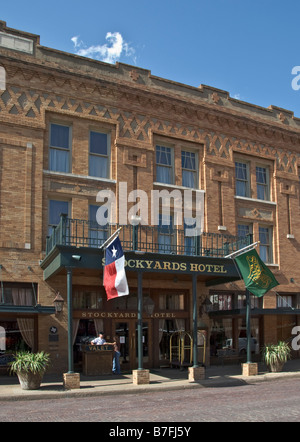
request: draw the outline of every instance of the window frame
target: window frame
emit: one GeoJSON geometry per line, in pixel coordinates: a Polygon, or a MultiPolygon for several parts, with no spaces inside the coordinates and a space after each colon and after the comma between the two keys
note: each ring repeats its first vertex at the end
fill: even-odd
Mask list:
{"type": "Polygon", "coordinates": [[[250,169],[250,165],[249,161],[245,161],[239,158],[235,160],[235,195],[240,197],[247,198],[251,198],[251,180],[250,169]],[[245,180],[242,179],[237,177],[237,164],[241,164],[245,166],[246,168],[246,173],[247,175],[245,180]],[[237,187],[238,182],[241,183],[245,183],[245,195],[241,195],[238,191],[237,187]]]}
{"type": "Polygon", "coordinates": [[[174,146],[172,146],[166,143],[156,143],[155,146],[155,155],[156,175],[156,182],[167,185],[174,185],[175,181],[175,177],[174,156],[174,146]],[[170,154],[171,164],[169,165],[164,164],[160,163],[157,162],[157,150],[158,146],[160,148],[170,149],[170,154]],[[158,167],[169,169],[170,173],[169,172],[170,182],[159,181],[158,178],[158,167]]]}
{"type": "MultiPolygon", "coordinates": [[[[48,222],[47,224],[48,236],[52,236],[51,235],[53,231],[53,228],[56,228],[58,224],[50,223],[50,218],[51,214],[50,203],[53,202],[57,202],[66,203],[68,207],[68,210],[66,214],[69,218],[70,216],[71,206],[71,202],[67,200],[59,199],[55,199],[49,198],[48,203],[48,222]]],[[[60,212],[63,213],[65,212],[60,212]]]]}
{"type": "Polygon", "coordinates": [[[261,164],[257,164],[255,165],[256,179],[256,196],[258,200],[265,201],[270,201],[270,171],[268,166],[261,164]],[[257,171],[258,167],[260,169],[264,169],[266,173],[266,183],[262,183],[258,182],[257,177],[257,171]],[[261,198],[259,197],[258,186],[262,186],[264,189],[264,196],[267,198],[261,198]]]}
{"type": "Polygon", "coordinates": [[[273,226],[263,225],[259,225],[258,227],[259,233],[258,231],[259,235],[260,246],[259,251],[260,257],[264,263],[269,264],[273,264],[274,257],[273,254],[273,226]],[[261,234],[262,234],[265,233],[268,235],[268,243],[264,243],[261,239],[261,234]],[[264,258],[262,251],[265,250],[267,259],[264,258]],[[267,232],[261,232],[261,229],[266,229],[269,231],[267,232]]]}
{"type": "MultiPolygon", "coordinates": [[[[70,124],[55,122],[50,122],[49,125],[49,157],[48,162],[50,171],[64,173],[70,173],[72,169],[71,161],[72,155],[72,127],[70,124]],[[68,146],[67,148],[59,146],[56,146],[52,145],[51,141],[52,135],[52,126],[59,126],[68,128],[69,133],[68,134],[68,146]],[[68,154],[68,159],[67,163],[68,165],[67,170],[61,170],[61,168],[53,167],[51,160],[51,152],[52,150],[58,152],[67,152],[68,154]]],[[[56,163],[55,166],[57,166],[56,163]]]]}
{"type": "Polygon", "coordinates": [[[109,131],[101,130],[90,129],[89,132],[89,157],[88,172],[90,177],[92,177],[110,179],[111,175],[111,134],[109,131]],[[107,149],[107,153],[106,155],[98,153],[92,152],[91,151],[91,135],[92,133],[104,135],[106,135],[107,139],[106,141],[107,149]],[[101,176],[100,174],[96,175],[92,175],[91,172],[91,162],[92,158],[105,158],[107,161],[106,172],[106,176],[101,176]]]}
{"type": "Polygon", "coordinates": [[[181,148],[181,163],[182,181],[182,185],[183,187],[187,187],[193,189],[199,189],[199,167],[198,152],[193,151],[193,150],[181,148]],[[182,155],[183,153],[187,153],[192,154],[195,156],[195,169],[189,169],[185,167],[183,167],[182,162],[182,155]],[[194,175],[194,186],[192,187],[185,185],[183,181],[184,172],[192,172],[194,175]]]}

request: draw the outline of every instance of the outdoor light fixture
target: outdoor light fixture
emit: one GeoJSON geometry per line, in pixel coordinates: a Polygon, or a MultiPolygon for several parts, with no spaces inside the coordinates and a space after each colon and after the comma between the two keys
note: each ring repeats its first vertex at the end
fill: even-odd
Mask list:
{"type": "Polygon", "coordinates": [[[56,313],[58,313],[62,312],[64,303],[64,300],[60,294],[60,292],[58,291],[56,291],[56,297],[53,302],[54,304],[55,309],[56,313]]]}
{"type": "Polygon", "coordinates": [[[80,261],[81,260],[81,256],[79,255],[72,255],[72,259],[77,260],[75,261],[80,261]]]}

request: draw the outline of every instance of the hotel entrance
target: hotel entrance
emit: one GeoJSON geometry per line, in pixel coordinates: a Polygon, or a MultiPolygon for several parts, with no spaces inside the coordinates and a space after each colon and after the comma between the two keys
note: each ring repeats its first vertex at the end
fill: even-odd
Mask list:
{"type": "MultiPolygon", "coordinates": [[[[119,320],[113,320],[112,327],[112,337],[116,336],[119,340],[120,344],[120,363],[122,371],[128,371],[137,368],[138,364],[138,347],[137,343],[138,329],[138,325],[136,320],[123,321],[119,320]]],[[[146,368],[152,368],[152,337],[153,321],[149,319],[150,320],[143,320],[143,327],[142,325],[143,334],[142,338],[143,344],[143,366],[146,368]]]]}

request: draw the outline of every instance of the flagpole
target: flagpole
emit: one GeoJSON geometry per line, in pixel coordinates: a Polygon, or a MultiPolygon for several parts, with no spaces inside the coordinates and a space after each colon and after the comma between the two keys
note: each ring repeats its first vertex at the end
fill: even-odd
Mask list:
{"type": "Polygon", "coordinates": [[[119,228],[106,240],[105,241],[99,248],[100,249],[107,248],[107,247],[110,243],[111,241],[112,243],[113,238],[118,235],[118,234],[122,229],[123,227],[122,226],[119,228]]]}
{"type": "Polygon", "coordinates": [[[251,297],[250,293],[248,289],[246,289],[246,318],[247,338],[247,364],[251,364],[252,363],[251,346],[251,297]]]}
{"type": "MultiPolygon", "coordinates": [[[[247,364],[252,364],[251,340],[251,295],[250,291],[246,288],[246,325],[247,347],[247,364]]],[[[230,254],[230,255],[225,256],[225,258],[230,258],[234,260],[234,257],[243,253],[247,251],[249,251],[255,248],[259,243],[260,245],[260,241],[251,244],[230,254]]],[[[240,275],[241,279],[243,279],[238,268],[237,269],[240,275]]],[[[235,263],[236,267],[238,266],[235,263]]]]}

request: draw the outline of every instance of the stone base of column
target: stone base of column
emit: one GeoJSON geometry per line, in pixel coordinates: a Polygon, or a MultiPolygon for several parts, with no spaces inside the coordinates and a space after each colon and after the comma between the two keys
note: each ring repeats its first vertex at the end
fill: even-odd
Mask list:
{"type": "Polygon", "coordinates": [[[206,379],[205,378],[205,367],[189,367],[188,370],[188,378],[189,382],[193,382],[206,379]]]}
{"type": "Polygon", "coordinates": [[[133,370],[133,384],[136,385],[142,385],[149,384],[150,382],[150,371],[145,369],[141,370],[133,370]]]}
{"type": "Polygon", "coordinates": [[[254,376],[258,375],[258,364],[256,363],[246,363],[242,364],[242,375],[245,376],[254,376]]]}
{"type": "Polygon", "coordinates": [[[80,389],[80,374],[78,373],[64,373],[63,376],[63,384],[64,388],[69,390],[74,389],[80,389]]]}

